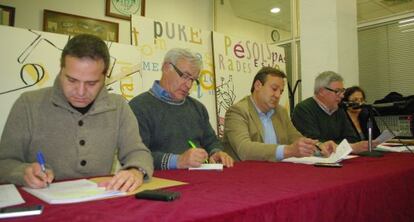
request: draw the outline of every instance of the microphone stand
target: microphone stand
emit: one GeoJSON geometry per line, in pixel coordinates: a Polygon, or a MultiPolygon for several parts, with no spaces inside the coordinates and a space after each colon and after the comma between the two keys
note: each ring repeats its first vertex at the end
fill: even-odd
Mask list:
{"type": "Polygon", "coordinates": [[[359,153],[360,156],[375,157],[382,157],[383,155],[383,153],[376,151],[372,150],[372,138],[373,118],[372,106],[370,105],[364,105],[368,110],[368,120],[367,124],[368,132],[368,151],[366,151],[359,153]]]}

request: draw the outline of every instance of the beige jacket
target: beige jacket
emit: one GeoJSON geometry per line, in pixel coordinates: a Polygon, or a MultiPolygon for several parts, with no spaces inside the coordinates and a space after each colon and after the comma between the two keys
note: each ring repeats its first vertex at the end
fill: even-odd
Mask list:
{"type": "Polygon", "coordinates": [[[225,151],[231,155],[236,160],[253,160],[276,161],[276,157],[275,152],[278,145],[287,145],[293,143],[294,141],[302,136],[293,125],[287,113],[286,109],[279,105],[277,107],[272,117],[272,121],[279,144],[264,144],[264,134],[262,124],[256,109],[251,100],[251,96],[247,96],[227,110],[225,117],[224,138],[225,151]]]}

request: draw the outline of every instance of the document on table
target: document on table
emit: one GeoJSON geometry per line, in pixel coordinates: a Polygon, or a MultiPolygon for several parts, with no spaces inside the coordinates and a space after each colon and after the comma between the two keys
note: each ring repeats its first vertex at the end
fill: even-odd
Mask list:
{"type": "Polygon", "coordinates": [[[199,167],[193,167],[187,168],[190,170],[221,170],[219,171],[223,170],[223,164],[203,164],[199,167]]]}
{"type": "MultiPolygon", "coordinates": [[[[151,190],[164,188],[182,185],[184,185],[188,183],[184,182],[173,180],[155,177],[152,177],[150,181],[145,182],[139,187],[135,190],[131,192],[128,192],[127,195],[132,195],[144,190],[151,190]]],[[[95,178],[93,178],[90,180],[99,183],[109,181],[112,177],[99,177],[95,178]]]]}
{"type": "MultiPolygon", "coordinates": [[[[386,130],[384,130],[379,137],[378,137],[373,141],[379,144],[379,145],[374,149],[379,151],[396,152],[409,152],[409,150],[407,148],[407,147],[400,143],[384,143],[387,141],[393,138],[394,136],[390,131],[386,130]]],[[[414,146],[409,146],[407,145],[409,149],[413,150],[414,148],[414,146]]]]}
{"type": "Polygon", "coordinates": [[[298,157],[293,157],[284,159],[283,162],[289,162],[306,164],[325,163],[334,163],[339,162],[343,159],[347,157],[352,151],[352,149],[350,145],[345,138],[337,147],[335,153],[333,153],[328,157],[327,158],[323,157],[318,157],[314,156],[297,158],[298,157]]]}
{"type": "Polygon", "coordinates": [[[103,187],[98,187],[97,183],[86,179],[81,179],[79,180],[51,183],[49,187],[41,189],[35,189],[24,187],[23,189],[28,192],[42,200],[50,204],[60,204],[81,202],[114,197],[126,195],[126,192],[107,190],[103,187]]]}
{"type": "Polygon", "coordinates": [[[23,203],[25,203],[20,194],[16,188],[14,184],[3,184],[5,185],[0,185],[0,208],[6,207],[23,203]]]}
{"type": "MultiPolygon", "coordinates": [[[[395,152],[410,152],[407,148],[407,147],[400,143],[383,143],[379,145],[374,149],[378,151],[395,152]]],[[[412,145],[407,145],[409,149],[413,150],[414,152],[414,146],[412,145]]]]}

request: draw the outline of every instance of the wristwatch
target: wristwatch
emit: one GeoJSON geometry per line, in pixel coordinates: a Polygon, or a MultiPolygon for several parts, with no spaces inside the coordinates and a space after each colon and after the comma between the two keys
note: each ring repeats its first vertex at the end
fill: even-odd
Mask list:
{"type": "Polygon", "coordinates": [[[124,170],[135,169],[142,173],[144,178],[146,177],[147,173],[146,172],[143,168],[139,167],[129,167],[124,170]]]}
{"type": "Polygon", "coordinates": [[[147,174],[145,170],[143,168],[139,167],[136,169],[141,172],[143,175],[144,178],[147,174]]]}

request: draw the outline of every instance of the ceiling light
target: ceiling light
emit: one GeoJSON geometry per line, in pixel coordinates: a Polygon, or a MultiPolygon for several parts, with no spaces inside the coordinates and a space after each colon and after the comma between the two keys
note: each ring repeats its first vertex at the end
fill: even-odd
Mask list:
{"type": "Polygon", "coordinates": [[[397,26],[400,28],[402,27],[414,25],[414,22],[410,23],[408,23],[400,25],[397,26]]]}
{"type": "Polygon", "coordinates": [[[414,22],[414,18],[410,18],[408,19],[402,20],[397,23],[401,24],[410,22],[414,22]]]}
{"type": "Polygon", "coordinates": [[[276,8],[272,8],[270,11],[270,12],[275,14],[280,12],[280,8],[274,7],[276,8]]]}

